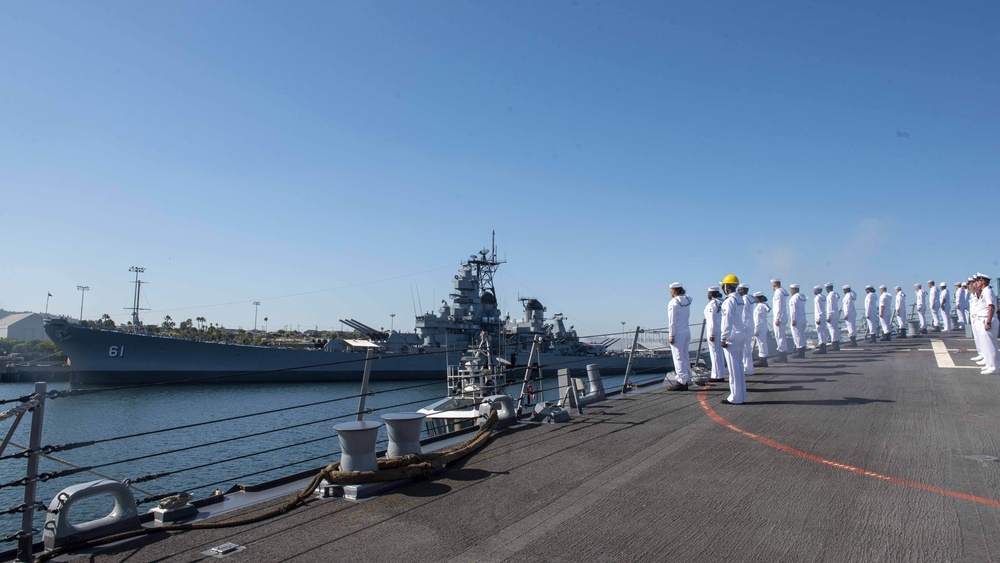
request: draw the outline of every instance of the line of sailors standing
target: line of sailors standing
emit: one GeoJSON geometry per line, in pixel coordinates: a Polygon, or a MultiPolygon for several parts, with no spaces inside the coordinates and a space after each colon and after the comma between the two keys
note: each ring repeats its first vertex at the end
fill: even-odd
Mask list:
{"type": "MultiPolygon", "coordinates": [[[[795,283],[785,290],[779,278],[772,279],[774,310],[761,291],[749,296],[749,287],[732,274],[725,277],[719,285],[708,287],[704,317],[711,366],[710,381],[729,380],[730,394],[724,402],[741,405],[746,399],[745,376],[755,374],[755,367],[768,367],[768,360],[788,362],[787,329],[791,330],[794,358],[806,358],[806,298],[795,283]],[[767,317],[772,312],[776,353],[769,354],[767,317]],[[752,360],[753,339],[758,343],[758,362],[752,360]],[[723,367],[728,365],[728,379],[723,367]]],[[[958,322],[954,330],[964,330],[967,323],[972,323],[978,354],[974,359],[982,366],[984,374],[997,374],[997,301],[988,276],[978,273],[966,283],[956,283],[955,306],[958,322]]],[[[857,347],[857,296],[849,284],[842,286],[843,296],[836,291],[832,282],[814,287],[813,309],[818,343],[813,353],[820,354],[841,350],[841,321],[846,321],[848,347],[857,347]]],[[[907,323],[906,295],[898,285],[890,295],[887,286],[867,285],[863,311],[867,327],[866,341],[890,341],[894,317],[898,325],[898,335],[906,339],[907,323]]],[[[674,361],[676,380],[667,388],[672,391],[686,391],[692,379],[689,351],[691,336],[689,323],[692,301],[680,281],[670,284],[671,300],[668,306],[669,340],[674,361]]],[[[951,330],[951,302],[947,285],[929,280],[929,294],[916,284],[916,316],[920,333],[927,334],[926,312],[929,301],[933,331],[951,330]]]]}

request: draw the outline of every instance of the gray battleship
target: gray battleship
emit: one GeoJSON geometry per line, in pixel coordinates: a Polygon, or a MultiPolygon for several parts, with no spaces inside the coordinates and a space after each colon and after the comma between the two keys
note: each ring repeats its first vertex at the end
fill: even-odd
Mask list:
{"type": "MultiPolygon", "coordinates": [[[[520,298],[524,308],[523,319],[512,319],[500,312],[492,279],[499,265],[495,244],[491,250],[483,250],[463,262],[455,279],[451,302],[443,301],[438,311],[416,316],[416,332],[380,331],[351,318],[342,321],[367,337],[363,339],[336,338],[312,349],[218,343],[83,326],[59,318],[45,322],[46,334],[70,357],[72,383],[87,385],[126,385],[152,383],[237,383],[351,381],[361,380],[370,350],[374,359],[370,363],[372,380],[444,380],[450,355],[452,361],[486,333],[498,358],[513,367],[526,362],[533,340],[540,339],[540,360],[543,376],[553,376],[561,368],[583,371],[587,364],[597,364],[604,375],[624,374],[629,356],[608,351],[616,337],[596,342],[583,341],[560,313],[546,320],[546,308],[536,298],[520,298]]],[[[668,356],[636,356],[633,360],[633,373],[667,373],[673,366],[668,356]]]]}

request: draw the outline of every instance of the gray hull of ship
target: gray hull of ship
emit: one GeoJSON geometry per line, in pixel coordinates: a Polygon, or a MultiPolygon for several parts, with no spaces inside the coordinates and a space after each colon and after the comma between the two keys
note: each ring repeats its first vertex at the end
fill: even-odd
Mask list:
{"type": "MultiPolygon", "coordinates": [[[[50,338],[70,357],[73,383],[83,385],[184,384],[206,383],[211,384],[361,381],[365,366],[365,353],[337,352],[223,344],[87,328],[63,323],[51,323],[45,327],[50,338]]],[[[460,353],[429,352],[414,354],[376,354],[371,364],[371,379],[393,381],[420,380],[444,380],[447,364],[457,362],[460,353]]],[[[543,375],[555,375],[560,368],[569,368],[574,375],[584,376],[587,364],[597,364],[603,375],[624,374],[628,358],[620,356],[570,356],[542,354],[543,375]]],[[[665,373],[671,369],[671,360],[660,358],[635,358],[633,373],[665,373]]],[[[514,369],[511,374],[518,378],[524,371],[514,369]]]]}

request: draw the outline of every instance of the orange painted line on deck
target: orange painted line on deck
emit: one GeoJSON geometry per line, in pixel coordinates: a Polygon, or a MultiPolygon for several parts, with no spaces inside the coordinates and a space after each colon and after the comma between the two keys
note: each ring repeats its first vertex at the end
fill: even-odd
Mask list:
{"type": "Polygon", "coordinates": [[[709,386],[699,391],[698,399],[701,407],[710,418],[717,423],[733,431],[778,450],[793,455],[830,467],[846,471],[864,476],[960,499],[993,506],[1000,507],[1000,501],[945,489],[937,487],[890,476],[823,458],[794,448],[748,431],[733,424],[722,417],[709,405],[707,393],[709,386]]]}

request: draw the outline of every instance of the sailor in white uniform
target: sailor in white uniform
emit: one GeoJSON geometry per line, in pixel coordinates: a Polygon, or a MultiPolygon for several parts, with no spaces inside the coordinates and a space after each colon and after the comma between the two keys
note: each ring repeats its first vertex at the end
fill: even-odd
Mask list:
{"type": "Polygon", "coordinates": [[[960,282],[955,282],[955,308],[958,319],[958,324],[955,329],[964,331],[969,321],[969,305],[967,284],[960,282]]]}
{"type": "Polygon", "coordinates": [[[747,335],[744,331],[743,315],[745,306],[743,297],[738,294],[737,289],[740,280],[734,275],[730,274],[725,277],[720,284],[726,297],[722,305],[721,338],[727,365],[729,369],[729,380],[730,394],[723,402],[731,404],[743,404],[746,400],[746,383],[743,368],[743,360],[742,356],[747,335]]]}
{"type": "Polygon", "coordinates": [[[950,315],[951,309],[950,294],[946,282],[941,282],[939,286],[939,296],[938,296],[940,307],[941,328],[945,331],[951,331],[951,322],[950,315]]]}
{"type": "Polygon", "coordinates": [[[795,350],[794,357],[801,358],[805,358],[806,342],[806,305],[807,299],[801,292],[798,284],[791,284],[789,287],[791,294],[789,301],[792,335],[795,350]]]}
{"type": "Polygon", "coordinates": [[[919,324],[919,334],[927,334],[926,323],[927,295],[920,283],[914,285],[915,291],[915,298],[917,317],[919,324]]]}
{"type": "Polygon", "coordinates": [[[882,338],[883,341],[890,341],[892,309],[892,298],[887,292],[887,286],[881,284],[879,287],[880,292],[878,304],[879,308],[879,316],[881,327],[883,333],[882,338]]]}
{"type": "Polygon", "coordinates": [[[767,299],[762,292],[754,292],[754,299],[756,303],[754,310],[754,334],[757,344],[759,361],[754,363],[755,367],[768,367],[769,346],[768,339],[768,315],[771,311],[771,307],[767,303],[767,299]]]}
{"type": "Polygon", "coordinates": [[[977,276],[969,277],[970,301],[970,324],[977,353],[972,359],[978,366],[985,366],[986,362],[985,358],[986,354],[985,351],[984,337],[985,333],[983,319],[988,313],[987,305],[982,296],[982,290],[984,286],[977,276]]]}
{"type": "Polygon", "coordinates": [[[780,278],[775,278],[770,281],[774,291],[772,304],[773,308],[772,312],[774,320],[774,331],[776,343],[776,361],[781,362],[787,362],[788,357],[787,355],[788,349],[787,334],[789,323],[788,303],[790,296],[789,292],[782,287],[780,278]]]}
{"type": "Polygon", "coordinates": [[[839,325],[841,320],[840,299],[840,294],[836,292],[833,283],[830,282],[826,284],[827,298],[827,306],[826,310],[827,316],[827,325],[831,336],[832,344],[833,351],[841,351],[840,338],[841,334],[839,325]]]}
{"type": "Polygon", "coordinates": [[[878,299],[875,292],[875,288],[871,285],[867,285],[865,289],[866,291],[865,304],[865,317],[868,333],[866,340],[876,344],[878,331],[877,325],[878,319],[878,299]]]}
{"type": "Polygon", "coordinates": [[[894,287],[895,295],[894,304],[896,317],[899,327],[899,338],[907,338],[907,333],[906,328],[907,324],[906,301],[906,296],[899,285],[894,287]]]}
{"type": "Polygon", "coordinates": [[[939,319],[940,304],[939,297],[939,291],[937,286],[933,280],[928,280],[928,297],[931,313],[931,320],[932,328],[935,332],[941,330],[939,319]]]}
{"type": "Polygon", "coordinates": [[[823,286],[816,285],[814,288],[814,298],[813,302],[818,344],[818,348],[814,352],[818,354],[827,354],[827,345],[830,335],[827,328],[827,315],[826,310],[827,300],[822,294],[823,286]]]}
{"type": "Polygon", "coordinates": [[[850,347],[857,347],[856,334],[857,333],[856,318],[857,313],[856,308],[856,303],[857,297],[856,293],[852,291],[850,285],[845,285],[841,288],[844,292],[842,303],[843,312],[847,327],[847,331],[850,347]]]}
{"type": "Polygon", "coordinates": [[[709,342],[708,346],[711,365],[710,381],[720,381],[725,379],[724,361],[721,343],[721,289],[717,286],[710,286],[708,290],[708,300],[704,312],[704,317],[706,321],[706,332],[709,342]]]}
{"type": "Polygon", "coordinates": [[[981,373],[985,375],[997,375],[1000,371],[997,364],[998,348],[998,333],[997,296],[989,282],[991,278],[985,274],[977,273],[979,284],[982,288],[980,294],[979,320],[982,324],[983,330],[982,340],[983,346],[983,358],[985,362],[981,373]]]}
{"type": "MultiPolygon", "coordinates": [[[[670,283],[670,291],[672,298],[668,305],[668,328],[669,340],[676,377],[676,381],[667,388],[671,391],[687,391],[692,375],[690,364],[689,353],[691,336],[689,324],[692,299],[686,293],[681,282],[670,283]]],[[[670,381],[668,376],[664,381],[670,381]]]]}
{"type": "Polygon", "coordinates": [[[752,350],[753,350],[753,317],[755,302],[752,296],[748,295],[749,289],[747,285],[742,283],[737,285],[737,292],[742,299],[744,306],[743,316],[745,341],[744,343],[743,364],[745,377],[755,374],[752,350]]]}

